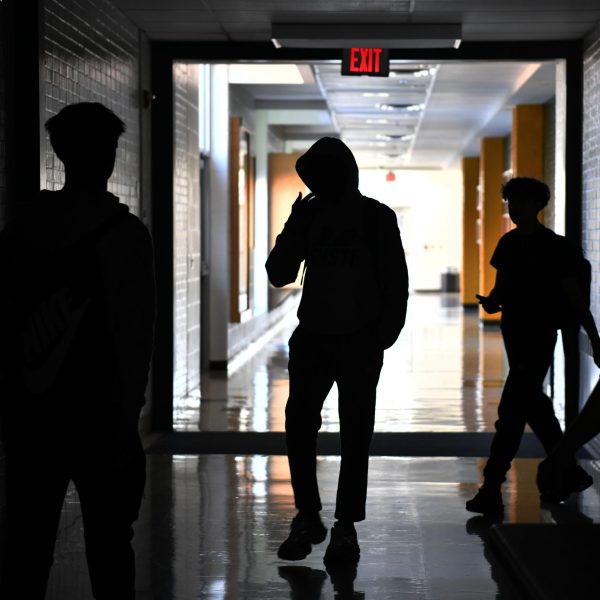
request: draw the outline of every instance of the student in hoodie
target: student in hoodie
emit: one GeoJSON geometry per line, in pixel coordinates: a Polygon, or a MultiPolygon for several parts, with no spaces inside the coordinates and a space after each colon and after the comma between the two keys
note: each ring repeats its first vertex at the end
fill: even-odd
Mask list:
{"type": "Polygon", "coordinates": [[[291,213],[268,258],[266,266],[270,282],[278,288],[296,280],[302,261],[305,265],[303,292],[298,312],[299,325],[289,340],[289,396],[286,407],[286,443],[297,514],[293,519],[289,536],[280,546],[278,554],[281,559],[300,560],[311,552],[312,545],[323,541],[328,533],[318,514],[322,508],[316,476],[316,443],[323,403],[334,383],[338,386],[341,445],[341,461],[334,523],[324,562],[358,561],[360,551],[354,523],[365,519],[369,448],[374,426],[376,390],[385,350],[395,342],[405,322],[408,294],[408,273],[396,217],[390,208],[361,194],[358,188],[358,168],[351,150],[338,139],[326,137],[317,141],[296,163],[296,171],[312,193],[304,198],[299,194],[292,207],[291,213]]]}
{"type": "Polygon", "coordinates": [[[0,234],[0,274],[3,292],[0,298],[0,433],[5,450],[8,536],[0,594],[3,600],[44,599],[62,505],[70,480],[76,486],[81,504],[88,566],[95,599],[128,600],[135,597],[132,539],[145,482],[145,457],[138,432],[138,421],[144,398],[152,348],[155,305],[152,243],[146,227],[106,187],[113,170],[118,141],[126,126],[113,112],[96,102],[69,105],[45,123],[54,151],[64,164],[65,182],[61,191],[41,191],[37,198],[19,200],[16,216],[0,234]]]}

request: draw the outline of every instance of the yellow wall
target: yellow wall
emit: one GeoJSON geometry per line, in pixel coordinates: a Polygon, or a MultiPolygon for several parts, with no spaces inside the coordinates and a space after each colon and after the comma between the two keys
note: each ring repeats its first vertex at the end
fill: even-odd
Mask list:
{"type": "Polygon", "coordinates": [[[475,296],[479,291],[479,248],[477,242],[477,219],[478,215],[477,208],[478,193],[477,188],[479,176],[479,157],[469,157],[462,160],[463,187],[463,221],[461,285],[460,285],[462,305],[473,305],[478,303],[475,296]]]}
{"type": "Polygon", "coordinates": [[[544,174],[544,145],[543,141],[544,131],[544,105],[518,105],[513,108],[512,143],[512,177],[523,176],[543,180],[544,174]]]}
{"type": "MultiPolygon", "coordinates": [[[[300,191],[304,197],[309,191],[295,171],[295,163],[302,153],[273,153],[269,154],[268,171],[269,217],[269,250],[274,246],[276,237],[281,231],[290,213],[292,205],[300,191]]],[[[294,285],[298,287],[302,269],[301,269],[298,280],[294,285]]]]}
{"type": "MultiPolygon", "coordinates": [[[[503,205],[501,197],[501,189],[503,181],[504,153],[504,138],[482,138],[481,143],[479,179],[480,193],[480,213],[479,282],[480,294],[487,295],[492,289],[495,283],[496,271],[489,263],[494,250],[503,232],[503,205]]],[[[480,315],[484,322],[489,323],[499,322],[501,313],[490,315],[481,310],[480,315]]]]}

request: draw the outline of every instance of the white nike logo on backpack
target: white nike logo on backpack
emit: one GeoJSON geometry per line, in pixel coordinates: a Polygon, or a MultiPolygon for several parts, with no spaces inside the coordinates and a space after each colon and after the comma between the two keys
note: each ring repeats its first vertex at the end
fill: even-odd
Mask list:
{"type": "Polygon", "coordinates": [[[21,368],[22,379],[25,386],[29,391],[35,394],[41,394],[48,390],[57,378],[61,367],[67,354],[69,348],[77,332],[82,319],[90,302],[89,297],[78,307],[74,309],[62,307],[62,315],[67,317],[68,320],[58,339],[54,344],[48,355],[39,366],[33,367],[27,364],[23,364],[21,368]]]}

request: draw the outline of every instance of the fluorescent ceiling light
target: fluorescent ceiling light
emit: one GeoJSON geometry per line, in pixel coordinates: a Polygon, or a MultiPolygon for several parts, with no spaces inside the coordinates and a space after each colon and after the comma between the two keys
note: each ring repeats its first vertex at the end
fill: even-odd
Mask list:
{"type": "Polygon", "coordinates": [[[364,47],[399,48],[456,48],[462,36],[462,25],[457,23],[448,24],[404,23],[397,24],[383,23],[350,24],[294,23],[272,23],[272,41],[276,47],[337,48],[364,47]]]}
{"type": "Polygon", "coordinates": [[[405,111],[414,112],[421,111],[425,108],[425,104],[396,104],[378,103],[374,105],[377,108],[384,111],[405,111]]]}
{"type": "Polygon", "coordinates": [[[301,84],[306,83],[297,65],[293,64],[229,64],[229,83],[234,84],[301,84]]]}

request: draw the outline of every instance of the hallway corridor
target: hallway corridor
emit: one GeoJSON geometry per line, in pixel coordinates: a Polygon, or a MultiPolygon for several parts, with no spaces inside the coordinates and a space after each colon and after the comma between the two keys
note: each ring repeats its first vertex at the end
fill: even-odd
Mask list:
{"type": "MultiPolygon", "coordinates": [[[[522,597],[486,543],[490,522],[465,511],[463,503],[477,491],[484,461],[467,446],[473,434],[491,433],[506,368],[498,329],[479,330],[476,313],[465,313],[454,295],[411,295],[409,321],[397,344],[386,353],[379,391],[376,432],[422,432],[415,444],[427,442],[429,434],[456,433],[456,456],[427,456],[428,448],[419,448],[419,457],[409,456],[399,447],[398,456],[372,456],[366,521],[357,525],[362,556],[356,572],[326,572],[322,559],[326,543],[316,546],[306,559],[295,564],[277,559],[277,547],[285,537],[294,512],[286,456],[261,454],[179,453],[177,441],[150,444],[146,493],[136,531],[138,598],[142,600],[275,600],[300,599],[436,600],[517,599],[522,597]]],[[[176,429],[200,435],[207,432],[283,432],[283,411],[287,393],[287,339],[294,320],[287,321],[257,352],[249,348],[247,361],[237,360],[229,377],[205,376],[200,397],[181,400],[176,409],[176,429]]],[[[541,507],[534,482],[537,463],[535,445],[525,458],[517,458],[504,489],[505,523],[600,522],[600,466],[586,459],[582,464],[596,477],[596,485],[568,503],[552,508],[541,507]]],[[[91,600],[84,553],[81,521],[76,494],[71,488],[63,512],[48,596],[52,600],[91,600]]],[[[323,518],[327,527],[332,526],[339,457],[321,456],[318,468],[324,506],[323,518]]],[[[339,429],[333,392],[324,410],[323,431],[334,432],[339,429]]],[[[391,437],[391,448],[402,437],[391,437]]]]}

